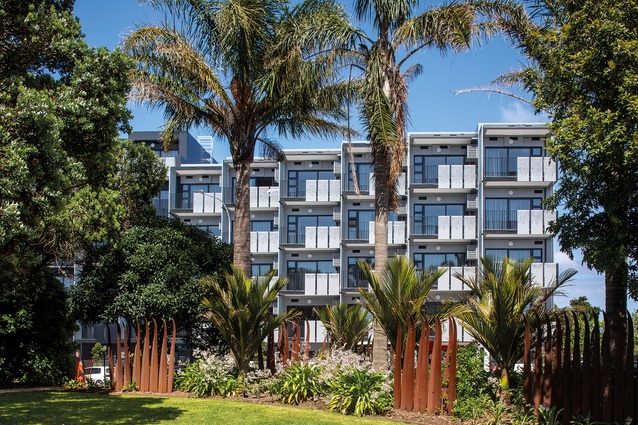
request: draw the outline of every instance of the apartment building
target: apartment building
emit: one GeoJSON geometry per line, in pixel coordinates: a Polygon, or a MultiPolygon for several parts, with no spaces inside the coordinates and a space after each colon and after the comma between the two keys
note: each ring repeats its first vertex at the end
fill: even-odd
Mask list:
{"type": "MultiPolygon", "coordinates": [[[[504,256],[516,259],[534,258],[532,271],[536,284],[548,286],[557,275],[558,268],[553,258],[553,235],[547,231],[548,223],[556,218],[555,212],[547,211],[543,201],[550,195],[557,176],[556,165],[546,157],[544,146],[549,129],[539,124],[479,124],[476,132],[458,133],[409,133],[409,152],[399,184],[400,205],[398,211],[390,213],[388,227],[389,256],[407,255],[420,270],[445,267],[445,272],[431,291],[428,308],[434,312],[446,298],[457,299],[467,288],[455,276],[459,273],[466,276],[475,274],[481,257],[488,256],[500,261],[504,256]]],[[[273,269],[289,279],[274,308],[280,311],[297,308],[310,323],[310,334],[302,336],[316,349],[324,342],[325,331],[312,308],[340,302],[355,303],[359,298],[358,289],[368,287],[357,266],[358,259],[374,264],[374,176],[370,148],[367,142],[344,143],[337,149],[288,149],[282,162],[257,158],[252,166],[250,183],[252,275],[261,275],[273,269]]],[[[221,164],[211,164],[209,160],[190,161],[183,159],[170,167],[163,199],[168,200],[168,214],[205,230],[227,242],[232,242],[235,209],[234,200],[235,176],[231,160],[226,160],[221,164]]],[[[470,336],[459,327],[459,339],[470,342],[470,336]]]]}

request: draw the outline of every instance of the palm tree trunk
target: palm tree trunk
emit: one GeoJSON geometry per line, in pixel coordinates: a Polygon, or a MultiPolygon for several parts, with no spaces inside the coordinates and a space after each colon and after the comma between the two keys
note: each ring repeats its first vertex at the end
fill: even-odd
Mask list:
{"type": "Polygon", "coordinates": [[[242,161],[235,165],[236,175],[236,182],[235,193],[236,197],[235,210],[234,243],[233,263],[244,272],[245,276],[250,277],[251,273],[250,246],[250,162],[246,161],[242,161]]]}
{"type": "MultiPolygon", "coordinates": [[[[389,177],[389,159],[384,150],[379,148],[375,153],[375,178],[374,182],[375,186],[375,224],[374,228],[375,236],[375,264],[374,269],[377,276],[384,273],[388,257],[388,218],[389,196],[388,175],[389,177]]],[[[387,370],[387,337],[379,324],[375,322],[373,327],[374,337],[374,341],[372,357],[373,367],[380,370],[387,370]]]]}
{"type": "Polygon", "coordinates": [[[503,367],[501,371],[501,376],[499,384],[500,384],[500,393],[499,395],[500,401],[506,404],[510,404],[511,402],[509,378],[509,374],[507,368],[503,367]]]}

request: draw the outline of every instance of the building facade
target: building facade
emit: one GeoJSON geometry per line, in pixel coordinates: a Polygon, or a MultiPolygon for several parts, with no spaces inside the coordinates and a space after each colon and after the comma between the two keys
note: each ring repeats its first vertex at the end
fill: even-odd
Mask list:
{"type": "MultiPolygon", "coordinates": [[[[537,285],[548,286],[558,275],[558,267],[553,258],[553,235],[547,231],[548,223],[556,218],[556,212],[547,211],[543,201],[550,195],[557,176],[556,164],[549,160],[544,148],[549,129],[539,124],[479,124],[476,133],[410,133],[409,152],[399,184],[400,208],[389,215],[388,232],[389,256],[406,255],[419,270],[445,267],[445,272],[430,293],[429,308],[435,311],[446,298],[456,299],[467,289],[455,275],[475,275],[481,257],[490,257],[497,261],[506,256],[518,260],[533,257],[532,274],[537,285]]],[[[262,275],[273,269],[289,279],[277,302],[276,310],[299,309],[310,324],[310,334],[303,338],[317,347],[324,341],[325,331],[312,308],[340,302],[355,303],[359,298],[358,289],[369,287],[356,265],[359,259],[374,264],[374,176],[370,148],[367,142],[343,143],[339,149],[286,149],[284,161],[256,159],[251,168],[250,197],[252,275],[262,275]]],[[[169,164],[166,187],[158,199],[158,213],[166,213],[232,243],[235,205],[234,200],[235,174],[230,159],[213,165],[208,158],[194,161],[181,154],[175,154],[176,160],[169,164]]],[[[462,341],[472,340],[460,327],[458,334],[462,341]]],[[[133,133],[131,139],[144,140],[133,133]]],[[[183,151],[178,142],[175,152],[183,151]]]]}

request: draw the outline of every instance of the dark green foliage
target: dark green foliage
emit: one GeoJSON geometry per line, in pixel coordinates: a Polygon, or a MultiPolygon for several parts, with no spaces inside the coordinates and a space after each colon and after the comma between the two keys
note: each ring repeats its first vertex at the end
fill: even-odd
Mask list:
{"type": "Polygon", "coordinates": [[[325,392],[325,386],[321,377],[321,370],[316,364],[302,363],[297,362],[286,367],[271,389],[271,392],[281,397],[282,402],[290,404],[298,404],[311,398],[323,395],[325,392]]]}
{"type": "Polygon", "coordinates": [[[136,226],[124,232],[113,247],[107,246],[92,252],[85,261],[81,279],[71,288],[72,308],[75,317],[83,323],[111,322],[122,316],[131,322],[138,318],[175,319],[179,329],[187,333],[187,339],[194,338],[201,326],[199,316],[203,312],[201,301],[207,295],[206,288],[199,280],[200,275],[218,276],[228,270],[231,262],[232,248],[204,231],[181,223],[177,220],[168,220],[157,217],[144,226],[136,226]]]}
{"type": "Polygon", "coordinates": [[[323,324],[329,335],[331,346],[336,349],[351,350],[367,335],[368,330],[371,320],[368,316],[367,311],[359,304],[349,305],[342,303],[321,308],[315,308],[316,312],[323,324]]]}
{"type": "Polygon", "coordinates": [[[481,416],[488,407],[488,402],[493,399],[494,394],[494,390],[488,382],[489,374],[483,370],[483,354],[476,343],[472,344],[459,348],[457,354],[457,399],[453,410],[455,417],[465,420],[481,416]]]}
{"type": "Polygon", "coordinates": [[[126,130],[129,113],[125,106],[129,89],[128,74],[130,62],[121,52],[91,49],[83,41],[79,23],[72,14],[73,2],[49,0],[7,0],[0,3],[0,171],[0,333],[1,382],[8,383],[15,381],[32,384],[60,382],[69,369],[67,362],[72,354],[67,342],[72,334],[73,326],[67,315],[66,295],[59,282],[53,278],[48,263],[57,258],[73,258],[79,246],[66,217],[70,206],[91,199],[96,208],[92,216],[75,218],[74,224],[86,235],[100,235],[100,229],[94,224],[102,221],[116,223],[119,218],[118,202],[106,188],[105,183],[116,169],[114,155],[119,130],[126,130]],[[99,195],[86,198],[87,188],[99,195]]]}
{"type": "Polygon", "coordinates": [[[328,382],[329,390],[331,397],[329,404],[330,410],[336,410],[344,414],[349,414],[357,416],[374,415],[386,412],[392,408],[394,401],[393,396],[389,388],[384,390],[383,385],[387,378],[383,372],[374,372],[367,368],[364,369],[353,369],[343,372],[328,382]]]}

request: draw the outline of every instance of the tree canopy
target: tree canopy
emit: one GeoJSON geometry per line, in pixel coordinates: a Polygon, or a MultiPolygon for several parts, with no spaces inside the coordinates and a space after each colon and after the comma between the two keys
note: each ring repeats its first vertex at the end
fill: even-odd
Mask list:
{"type": "Polygon", "coordinates": [[[0,168],[0,298],[0,359],[0,382],[50,383],[60,380],[68,369],[66,361],[71,353],[68,341],[74,326],[67,313],[65,292],[61,283],[54,278],[49,265],[52,260],[72,253],[76,244],[69,239],[68,220],[61,219],[67,209],[85,193],[84,188],[92,187],[94,204],[101,204],[102,188],[114,166],[113,155],[119,130],[127,129],[128,111],[124,105],[130,86],[128,81],[129,61],[123,53],[89,48],[83,40],[79,23],[72,14],[73,2],[66,0],[5,0],[0,5],[0,168]]]}
{"type": "Polygon", "coordinates": [[[539,110],[546,111],[550,117],[551,138],[547,141],[548,153],[558,162],[561,173],[560,185],[550,200],[550,207],[562,206],[565,210],[551,227],[557,233],[561,249],[573,257],[575,250],[581,250],[585,264],[605,274],[606,295],[605,310],[610,315],[614,336],[620,329],[620,317],[625,315],[628,283],[635,289],[638,254],[638,236],[634,230],[638,222],[638,107],[638,81],[635,74],[638,64],[638,9],[636,1],[559,0],[536,2],[531,10],[531,16],[520,16],[509,21],[508,31],[529,61],[525,68],[501,78],[498,82],[510,84],[519,83],[533,95],[532,103],[539,110]]]}

